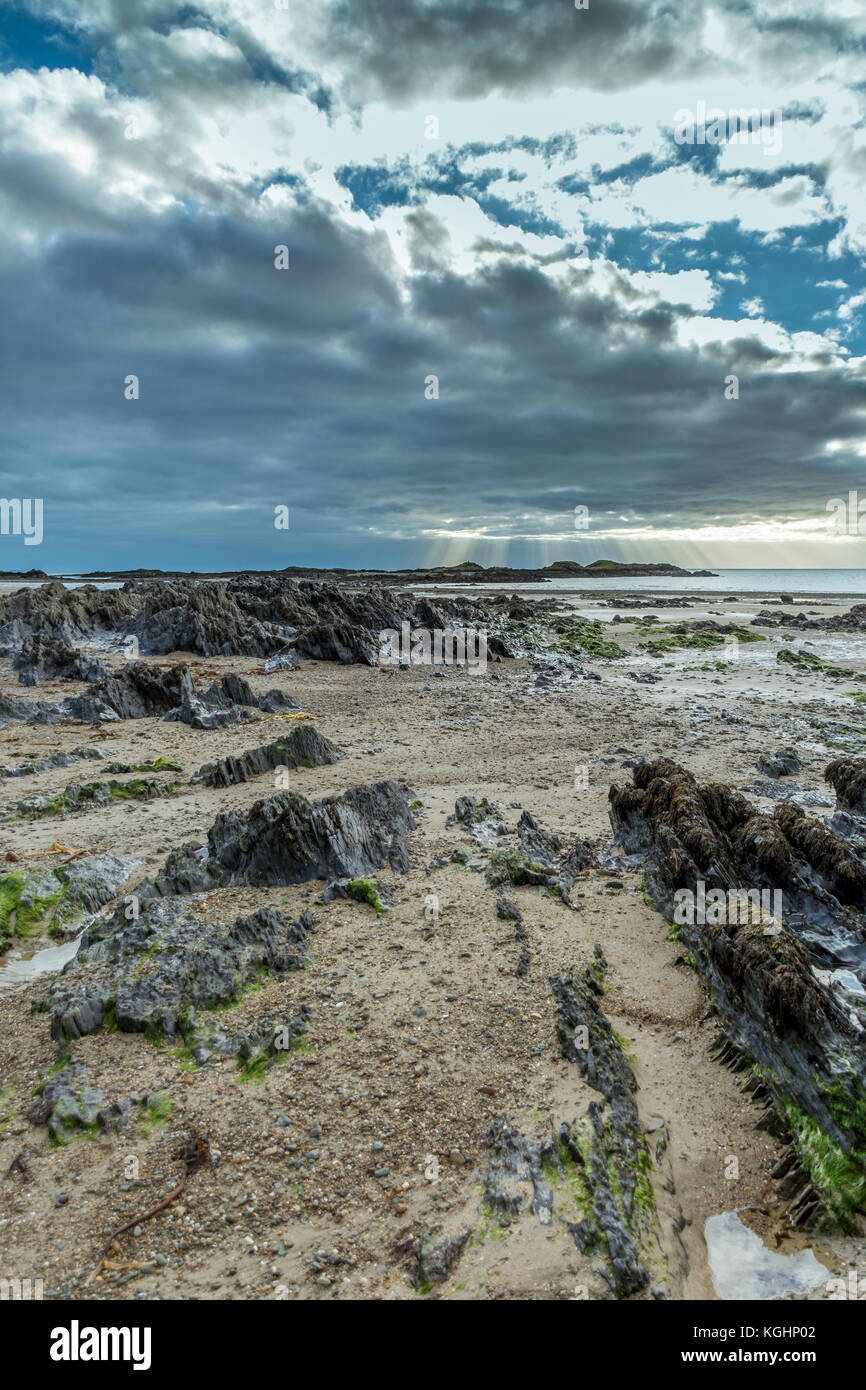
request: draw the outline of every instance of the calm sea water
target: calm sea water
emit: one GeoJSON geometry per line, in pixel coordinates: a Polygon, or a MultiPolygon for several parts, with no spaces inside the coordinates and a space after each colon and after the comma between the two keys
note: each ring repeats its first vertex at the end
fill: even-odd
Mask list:
{"type": "MultiPolygon", "coordinates": [[[[587,580],[579,576],[535,584],[497,584],[484,587],[508,591],[519,587],[521,592],[565,592],[585,595],[608,592],[699,593],[778,596],[783,593],[798,597],[826,595],[849,597],[866,596],[866,569],[726,569],[717,571],[713,577],[668,576],[611,577],[587,580]]],[[[424,588],[454,588],[448,585],[431,585],[424,588]]]]}

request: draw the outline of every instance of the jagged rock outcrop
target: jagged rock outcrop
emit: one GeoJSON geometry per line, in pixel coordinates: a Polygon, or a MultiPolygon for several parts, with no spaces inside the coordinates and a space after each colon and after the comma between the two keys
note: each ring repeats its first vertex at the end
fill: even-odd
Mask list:
{"type": "Polygon", "coordinates": [[[226,881],[256,884],[296,883],[315,878],[360,878],[389,863],[396,873],[405,872],[409,862],[405,836],[414,826],[408,791],[394,782],[387,781],[361,786],[314,803],[295,793],[283,792],[254,803],[248,812],[232,811],[219,815],[208,835],[208,864],[226,881]]]}
{"type": "Polygon", "coordinates": [[[472,1234],[470,1229],[457,1235],[436,1241],[426,1229],[419,1232],[400,1233],[394,1243],[393,1252],[398,1261],[409,1275],[416,1288],[423,1289],[442,1283],[449,1277],[460,1258],[472,1234]]]}
{"type": "Polygon", "coordinates": [[[300,655],[314,660],[333,661],[345,664],[364,664],[374,667],[378,662],[378,646],[372,635],[367,630],[344,623],[329,624],[317,623],[299,635],[296,640],[296,649],[300,655]]]}
{"type": "MultiPolygon", "coordinates": [[[[387,864],[398,874],[408,868],[407,834],[415,826],[410,807],[410,792],[391,781],[362,786],[315,803],[288,791],[256,802],[247,810],[219,814],[209,832],[207,847],[189,843],[173,848],[156,879],[144,879],[134,890],[139,909],[240,882],[263,886],[304,882],[314,878],[360,880],[387,864]]],[[[108,921],[95,921],[82,935],[81,950],[114,936],[123,926],[122,908],[108,921]]]]}
{"type": "Polygon", "coordinates": [[[440,605],[372,586],[360,593],[310,581],[297,582],[272,576],[240,576],[226,583],[173,580],[133,581],[123,591],[139,601],[138,611],[122,628],[137,637],[143,652],[156,654],[187,650],[205,656],[237,654],[271,656],[287,649],[312,659],[376,664],[379,632],[399,626],[404,619],[414,627],[446,627],[465,615],[477,616],[480,606],[459,598],[440,605]]]}
{"type": "Polygon", "coordinates": [[[800,630],[813,630],[855,632],[866,631],[866,604],[853,605],[849,612],[821,617],[810,616],[802,612],[794,613],[780,612],[776,610],[761,610],[752,621],[752,626],[782,627],[800,630]]]}
{"type": "Polygon", "coordinates": [[[103,1111],[104,1099],[102,1090],[87,1084],[83,1064],[71,1063],[53,1076],[47,1077],[38,1096],[28,1112],[28,1121],[35,1126],[47,1126],[50,1137],[56,1144],[64,1144],[76,1131],[86,1131],[95,1128],[98,1115],[103,1111]]]}
{"type": "Polygon", "coordinates": [[[577,839],[567,844],[555,833],[544,830],[529,812],[524,811],[518,823],[518,843],[517,847],[498,849],[490,855],[486,871],[486,880],[491,887],[498,888],[507,884],[541,886],[568,902],[570,893],[578,876],[596,862],[593,848],[588,842],[577,839]]]}
{"type": "Polygon", "coordinates": [[[248,1075],[264,1071],[270,1062],[293,1050],[303,1041],[310,1027],[312,1013],[308,1005],[301,1004],[296,1013],[269,1013],[240,1029],[232,1029],[225,1016],[215,1019],[198,1017],[184,1037],[184,1043],[198,1065],[203,1065],[213,1057],[225,1058],[234,1057],[244,1064],[248,1075]]]}
{"type": "Polygon", "coordinates": [[[0,726],[9,722],[51,722],[70,718],[95,723],[151,717],[157,717],[184,722],[195,728],[215,728],[236,722],[253,708],[269,714],[296,709],[294,699],[275,688],[257,696],[246,680],[235,674],[227,675],[204,691],[196,688],[189,665],[180,663],[167,667],[138,660],[92,682],[87,690],[56,705],[0,698],[0,726]]]}
{"type": "Polygon", "coordinates": [[[294,923],[276,909],[264,908],[229,925],[202,923],[183,899],[153,900],[129,921],[121,908],[107,926],[84,934],[77,956],[50,987],[38,1006],[50,1013],[52,1038],[59,1040],[83,1036],[99,1029],[107,1019],[123,1032],[150,1032],[170,1036],[190,1034],[196,1026],[195,1010],[239,999],[244,986],[264,972],[280,974],[304,967],[306,936],[313,923],[308,910],[294,923]]]}
{"type": "Polygon", "coordinates": [[[500,897],[497,902],[497,915],[500,919],[515,922],[515,938],[521,948],[515,970],[516,977],[525,978],[529,971],[531,963],[531,953],[528,945],[529,935],[524,922],[522,914],[516,906],[504,897],[500,897]]]}
{"type": "Polygon", "coordinates": [[[68,898],[75,908],[86,913],[94,913],[113,900],[140,862],[132,857],[106,854],[72,861],[62,866],[60,871],[68,898]]]}
{"type": "Polygon", "coordinates": [[[555,1146],[551,1140],[533,1140],[515,1130],[507,1119],[499,1118],[493,1124],[484,1139],[484,1145],[490,1152],[490,1162],[483,1195],[484,1204],[493,1212],[510,1217],[529,1211],[547,1225],[552,1220],[553,1192],[545,1174],[545,1167],[553,1158],[555,1146]]]}
{"type": "Polygon", "coordinates": [[[859,910],[866,905],[866,865],[843,839],[793,801],[785,801],[770,815],[758,811],[746,797],[719,784],[699,787],[693,775],[667,758],[637,764],[633,770],[634,787],[610,789],[610,814],[617,841],[629,851],[646,854],[646,884],[656,906],[671,919],[674,911],[674,894],[679,888],[694,891],[699,879],[708,890],[781,892],[784,899],[784,921],[824,964],[866,967],[864,924],[859,910]]]}
{"type": "Polygon", "coordinates": [[[208,786],[228,786],[247,781],[268,771],[280,768],[314,767],[333,764],[343,756],[332,742],[323,736],[312,725],[299,725],[287,736],[270,743],[204,766],[190,780],[208,786]]]}
{"type": "Polygon", "coordinates": [[[772,754],[762,754],[757,761],[757,768],[767,776],[774,778],[796,775],[802,768],[802,764],[795,750],[787,748],[779,748],[772,754]]]}
{"type": "Polygon", "coordinates": [[[54,723],[64,717],[62,706],[42,701],[33,701],[11,698],[0,695],[0,728],[14,722],[30,722],[42,724],[54,723]]]}
{"type": "Polygon", "coordinates": [[[45,1076],[27,1118],[33,1126],[46,1126],[50,1137],[56,1145],[63,1145],[77,1134],[94,1135],[100,1129],[116,1133],[125,1130],[130,1122],[136,1119],[146,1124],[150,1118],[165,1118],[168,1108],[168,1098],[164,1094],[146,1091],[140,1094],[106,1102],[101,1088],[93,1087],[88,1083],[84,1063],[73,1060],[59,1071],[45,1076]]]}
{"type": "Polygon", "coordinates": [[[141,588],[142,601],[138,612],[124,627],[125,634],[136,636],[143,652],[156,655],[184,651],[207,657],[237,655],[267,656],[285,644],[284,638],[272,627],[261,622],[240,607],[226,585],[222,583],[183,581],[153,581],[141,588]]]}
{"type": "Polygon", "coordinates": [[[295,701],[277,688],[272,688],[260,696],[256,695],[246,680],[234,674],[223,677],[219,683],[215,683],[207,690],[202,698],[206,704],[211,704],[217,707],[236,705],[252,707],[267,713],[275,713],[297,708],[295,701]]]}
{"type": "Polygon", "coordinates": [[[24,866],[0,876],[0,954],[7,949],[13,938],[23,939],[48,931],[61,935],[79,922],[83,914],[96,912],[115,898],[121,886],[130,876],[139,863],[134,858],[102,855],[84,858],[50,869],[39,865],[24,866]]]}
{"type": "Polygon", "coordinates": [[[28,686],[36,686],[49,679],[74,680],[88,682],[101,680],[108,674],[101,660],[86,655],[70,644],[42,635],[28,636],[12,660],[12,669],[19,672],[19,683],[28,686]]]}
{"type": "Polygon", "coordinates": [[[163,715],[197,694],[189,665],[181,664],[165,667],[141,661],[131,663],[93,684],[89,690],[63,703],[69,717],[96,722],[133,719],[163,715]]]}
{"type": "MultiPolygon", "coordinates": [[[[189,578],[166,579],[149,577],[128,580],[120,590],[99,590],[89,584],[73,590],[56,581],[0,599],[0,648],[14,651],[29,637],[43,637],[68,644],[95,637],[126,647],[134,639],[138,653],[156,655],[187,651],[204,657],[242,655],[270,658],[270,669],[291,669],[301,656],[344,663],[377,664],[381,633],[386,630],[445,631],[460,627],[486,628],[490,619],[500,628],[513,620],[503,613],[501,599],[478,601],[456,596],[435,601],[378,585],[358,589],[275,576],[244,575],[226,582],[189,578]]],[[[509,611],[521,613],[523,622],[532,612],[525,603],[512,604],[509,611]]],[[[495,650],[512,651],[501,635],[491,637],[495,650]]]]}
{"type": "MultiPolygon", "coordinates": [[[[453,820],[470,827],[480,824],[501,813],[499,808],[492,803],[485,797],[478,799],[468,794],[457,798],[455,802],[455,808],[453,820]]],[[[452,823],[450,816],[447,823],[452,823]]]]}
{"type": "Polygon", "coordinates": [[[91,584],[69,589],[57,579],[36,588],[22,588],[0,600],[0,645],[20,647],[29,635],[41,635],[69,645],[98,635],[107,636],[119,632],[125,620],[137,609],[138,603],[122,590],[100,590],[91,584]]]}
{"type": "Polygon", "coordinates": [[[549,979],[559,1010],[557,1030],[562,1056],[576,1064],[589,1085],[603,1097],[603,1102],[591,1101],[583,1119],[562,1126],[559,1133],[559,1162],[573,1164],[576,1171],[575,1192],[583,1206],[583,1216],[570,1229],[577,1246],[587,1254],[601,1246],[605,1254],[606,1277],[619,1298],[628,1297],[647,1286],[650,1276],[642,1247],[652,1228],[654,1201],[649,1175],[652,1165],[633,1096],[637,1088],[632,1069],[598,1001],[601,957],[581,975],[574,971],[549,979]]]}
{"type": "Polygon", "coordinates": [[[269,673],[277,671],[298,669],[300,662],[298,654],[294,649],[287,649],[276,654],[265,663],[265,671],[269,673]]]}
{"type": "Polygon", "coordinates": [[[254,708],[270,714],[297,708],[295,701],[277,689],[273,689],[258,697],[244,679],[232,674],[213,684],[204,692],[185,690],[180,705],[163,716],[166,720],[184,722],[197,729],[212,729],[226,726],[248,716],[246,712],[254,708]]]}
{"type": "Polygon", "coordinates": [[[13,807],[6,818],[34,819],[103,807],[116,800],[148,801],[168,794],[176,788],[178,782],[165,782],[139,777],[122,782],[112,778],[100,782],[72,783],[59,792],[37,795],[21,799],[13,807]]]}
{"type": "Polygon", "coordinates": [[[826,767],[824,774],[825,780],[831,784],[836,794],[838,805],[860,815],[866,816],[866,759],[837,758],[826,767]]]}
{"type": "MultiPolygon", "coordinates": [[[[652,1236],[658,1236],[653,1189],[649,1175],[653,1166],[634,1101],[636,1078],[596,998],[602,991],[604,960],[598,947],[593,963],[583,973],[552,976],[550,982],[558,1007],[557,1033],[563,1058],[574,1063],[600,1099],[590,1101],[584,1114],[545,1139],[532,1139],[516,1131],[505,1117],[495,1121],[484,1141],[491,1154],[483,1199],[490,1212],[509,1218],[526,1213],[535,1214],[544,1226],[553,1220],[554,1192],[551,1183],[563,1186],[578,1209],[580,1219],[568,1226],[577,1247],[590,1258],[616,1298],[627,1298],[644,1290],[651,1280],[646,1254],[652,1236]]],[[[500,900],[500,916],[520,921],[520,912],[505,900],[500,900]]]]}
{"type": "Polygon", "coordinates": [[[862,1025],[851,1013],[850,1000],[818,981],[812,965],[846,966],[862,976],[866,971],[861,908],[866,904],[866,867],[846,842],[789,800],[769,816],[758,813],[743,796],[717,784],[701,788],[692,775],[667,758],[633,768],[633,787],[611,787],[610,812],[616,843],[644,859],[646,888],[656,908],[679,924],[683,939],[706,983],[729,1040],[754,1069],[766,1087],[826,1210],[839,1222],[851,1226],[855,1212],[866,1206],[866,1050],[862,1025]],[[741,900],[746,891],[764,889],[782,892],[782,921],[766,919],[741,900]],[[675,893],[691,893],[695,905],[692,913],[675,910],[675,893]]]}
{"type": "Polygon", "coordinates": [[[254,709],[267,713],[277,713],[297,709],[295,701],[276,687],[258,696],[246,680],[234,674],[227,675],[204,691],[196,688],[189,665],[181,664],[165,667],[140,661],[131,663],[92,682],[86,691],[53,705],[46,702],[17,700],[0,696],[0,727],[10,722],[50,723],[70,718],[93,723],[153,717],[184,722],[194,728],[207,729],[222,727],[249,716],[247,712],[254,709]]]}

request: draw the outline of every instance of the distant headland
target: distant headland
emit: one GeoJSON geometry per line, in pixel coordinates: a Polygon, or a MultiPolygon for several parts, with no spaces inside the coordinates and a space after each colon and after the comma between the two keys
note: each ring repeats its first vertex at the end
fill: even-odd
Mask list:
{"type": "Polygon", "coordinates": [[[714,572],[707,570],[688,570],[670,563],[632,563],[601,559],[585,566],[570,560],[556,561],[542,568],[514,568],[496,565],[486,567],[473,561],[464,561],[454,565],[392,570],[373,570],[336,567],[290,566],[277,570],[203,571],[183,571],[140,568],[133,570],[101,570],[72,575],[50,575],[41,570],[32,569],[26,572],[0,572],[0,582],[32,582],[37,579],[48,582],[53,578],[98,582],[143,579],[211,579],[230,578],[245,574],[282,575],[288,578],[384,585],[430,583],[468,584],[515,583],[534,583],[573,577],[591,580],[600,578],[657,577],[715,577],[714,572]]]}

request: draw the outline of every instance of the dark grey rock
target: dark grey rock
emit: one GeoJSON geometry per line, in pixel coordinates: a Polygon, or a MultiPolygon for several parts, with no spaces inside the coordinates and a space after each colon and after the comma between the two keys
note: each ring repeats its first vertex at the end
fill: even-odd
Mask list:
{"type": "MultiPolygon", "coordinates": [[[[776,927],[726,911],[722,922],[679,919],[683,939],[707,985],[731,1050],[758,1063],[768,1099],[782,1117],[805,1116],[794,1137],[818,1186],[822,1203],[842,1224],[852,1224],[852,1184],[841,1194],[832,1174],[845,1164],[862,1165],[862,1147],[858,1127],[845,1116],[855,1116],[866,1084],[862,1031],[850,1017],[850,1004],[817,980],[813,967],[844,968],[866,979],[866,944],[863,921],[866,898],[866,865],[855,846],[788,799],[766,816],[738,793],[719,785],[700,787],[692,775],[667,758],[633,768],[633,787],[610,789],[610,813],[616,844],[642,856],[646,888],[655,906],[670,919],[674,916],[674,894],[682,890],[696,896],[699,883],[723,893],[748,888],[783,894],[783,923],[776,927]],[[838,1163],[810,1164],[809,1124],[817,1127],[838,1150],[838,1163]]],[[[856,1181],[866,1183],[866,1171],[856,1181]]]]}
{"type": "Polygon", "coordinates": [[[110,1009],[117,1027],[124,1032],[151,1031],[169,1036],[190,1034],[195,1028],[195,1010],[237,1000],[244,986],[265,971],[276,974],[303,968],[307,935],[313,924],[308,909],[292,924],[276,909],[264,908],[227,926],[200,922],[181,898],[146,902],[139,916],[129,921],[120,909],[108,924],[95,924],[83,934],[78,953],[39,1003],[50,1012],[52,1036],[58,1041],[83,1036],[100,1028],[110,1009]]]}
{"type": "Polygon", "coordinates": [[[773,754],[765,754],[760,757],[757,764],[759,770],[767,776],[775,778],[793,775],[802,770],[802,764],[796,752],[788,748],[780,748],[773,754]]]}
{"type": "Polygon", "coordinates": [[[581,1191],[585,1192],[585,1211],[582,1220],[569,1228],[576,1243],[585,1253],[594,1253],[600,1246],[606,1255],[604,1274],[618,1298],[628,1297],[646,1287],[651,1277],[641,1246],[651,1227],[650,1189],[646,1171],[651,1165],[633,1094],[637,1088],[634,1075],[598,1001],[597,965],[580,976],[575,972],[551,977],[551,986],[559,1008],[557,1030],[562,1056],[577,1065],[590,1086],[602,1095],[605,1103],[591,1102],[585,1118],[560,1128],[558,1151],[560,1162],[565,1154],[578,1170],[581,1191]]]}
{"type": "Polygon", "coordinates": [[[391,781],[357,787],[314,804],[296,793],[284,792],[253,804],[248,812],[232,811],[218,816],[208,836],[209,861],[224,881],[260,884],[295,883],[314,878],[360,878],[389,863],[396,873],[404,873],[409,864],[405,835],[415,826],[410,807],[411,793],[391,781]]]}
{"type": "MultiPolygon", "coordinates": [[[[435,1242],[425,1227],[419,1234],[411,1233],[399,1236],[394,1245],[394,1254],[410,1275],[415,1286],[420,1288],[429,1284],[436,1285],[445,1282],[457,1264],[472,1234],[471,1229],[454,1236],[435,1242]]],[[[381,1169],[384,1176],[389,1172],[381,1169]]]]}
{"type": "Polygon", "coordinates": [[[209,786],[227,786],[246,781],[278,767],[292,768],[321,766],[335,763],[342,755],[334,745],[310,725],[300,725],[284,737],[269,744],[248,750],[241,754],[202,767],[191,781],[209,786]]]}
{"type": "Polygon", "coordinates": [[[69,644],[41,634],[28,636],[12,660],[12,669],[18,671],[20,684],[34,687],[48,679],[96,681],[105,677],[107,673],[101,661],[93,657],[89,657],[69,644]]]}
{"type": "Polygon", "coordinates": [[[102,750],[93,744],[72,749],[69,753],[59,752],[48,757],[17,765],[0,768],[0,777],[14,777],[32,775],[47,770],[69,767],[82,760],[102,760],[105,756],[102,750]]]}

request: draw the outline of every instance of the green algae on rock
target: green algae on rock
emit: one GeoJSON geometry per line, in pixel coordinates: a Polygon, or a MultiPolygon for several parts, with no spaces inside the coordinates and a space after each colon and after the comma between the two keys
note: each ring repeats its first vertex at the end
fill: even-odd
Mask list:
{"type": "Polygon", "coordinates": [[[609,630],[608,625],[597,619],[590,619],[574,615],[555,619],[551,625],[559,639],[558,646],[563,650],[575,655],[581,654],[600,659],[620,659],[626,656],[625,650],[616,642],[605,635],[609,630]]]}
{"type": "Polygon", "coordinates": [[[866,673],[858,672],[850,668],[841,667],[825,661],[814,653],[809,653],[802,649],[793,650],[785,649],[777,653],[777,662],[790,666],[799,671],[808,671],[817,673],[831,679],[862,680],[866,679],[866,673]]]}
{"type": "Polygon", "coordinates": [[[57,794],[30,797],[20,800],[7,816],[6,820],[23,819],[36,819],[109,805],[112,801],[125,800],[147,801],[170,794],[182,784],[176,781],[162,782],[138,777],[127,781],[118,781],[114,777],[102,782],[73,783],[57,794]]]}
{"type": "Polygon", "coordinates": [[[14,938],[24,939],[46,931],[54,935],[70,929],[85,913],[97,911],[113,899],[138,863],[135,859],[104,855],[75,861],[51,869],[34,865],[0,876],[0,954],[6,951],[14,938]]]}
{"type": "MultiPolygon", "coordinates": [[[[784,896],[783,921],[768,929],[740,911],[697,915],[680,922],[683,939],[703,980],[731,1047],[755,1075],[777,1115],[782,1132],[791,1136],[800,1165],[812,1184],[797,1193],[796,1219],[822,1220],[852,1231],[858,1213],[866,1209],[866,1068],[861,1027],[851,1013],[852,1005],[817,978],[813,966],[863,958],[862,908],[866,905],[866,865],[842,837],[789,800],[765,816],[740,794],[718,784],[700,788],[693,775],[666,758],[635,766],[632,787],[610,789],[610,812],[616,843],[645,860],[645,881],[654,906],[671,921],[676,892],[685,889],[695,896],[699,886],[724,893],[737,883],[780,890],[784,896]]],[[[842,772],[843,787],[857,780],[842,772]]]]}
{"type": "Polygon", "coordinates": [[[206,786],[228,786],[247,781],[268,771],[283,768],[313,767],[333,764],[343,756],[332,742],[323,736],[312,725],[299,725],[288,735],[270,743],[202,767],[191,780],[206,786]]]}

